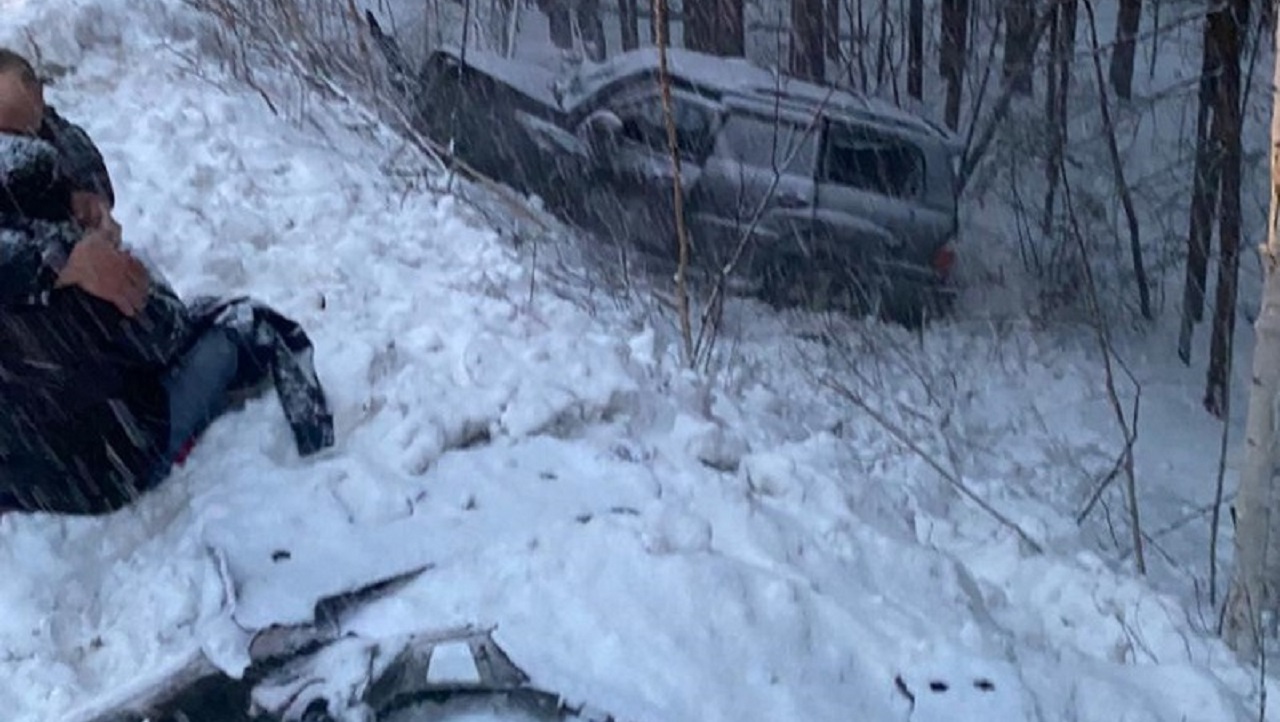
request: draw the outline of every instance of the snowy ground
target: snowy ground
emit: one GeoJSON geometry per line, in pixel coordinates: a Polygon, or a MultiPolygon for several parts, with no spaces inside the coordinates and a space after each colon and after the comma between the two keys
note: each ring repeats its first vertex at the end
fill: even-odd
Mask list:
{"type": "MultiPolygon", "coordinates": [[[[1118,446],[1090,336],[1080,331],[958,320],[916,337],[899,330],[733,304],[721,371],[703,379],[679,371],[670,323],[610,303],[582,304],[583,290],[529,272],[533,265],[455,199],[410,189],[385,168],[408,166],[398,142],[361,126],[349,110],[313,105],[317,126],[299,127],[273,115],[258,95],[209,68],[198,78],[179,54],[194,49],[189,25],[135,0],[1,2],[0,37],[22,48],[29,29],[47,60],[70,68],[49,97],[100,142],[116,179],[126,237],[167,271],[182,292],[252,292],[302,321],[316,338],[318,367],[337,410],[340,447],[322,459],[299,463],[273,398],[217,423],[176,478],[133,508],[100,520],[5,516],[0,526],[0,705],[9,720],[55,720],[202,646],[232,666],[242,640],[227,617],[246,628],[305,619],[316,596],[427,563],[434,566],[418,583],[360,616],[359,629],[378,633],[469,624],[498,625],[497,638],[538,684],[636,721],[841,720],[1228,720],[1256,718],[1257,679],[1208,633],[1213,614],[1196,606],[1187,576],[1203,576],[1204,520],[1162,536],[1180,566],[1153,559],[1154,581],[1138,579],[1099,514],[1082,528],[1073,517],[1118,446]],[[822,385],[823,380],[848,385],[1031,536],[1041,554],[975,506],[882,426],[822,385]],[[218,557],[240,583],[236,607],[224,606],[218,557]]],[[[1171,338],[1159,331],[1121,345],[1146,385],[1139,463],[1148,528],[1157,533],[1209,497],[1219,430],[1197,407],[1202,371],[1170,364],[1171,338]]]]}

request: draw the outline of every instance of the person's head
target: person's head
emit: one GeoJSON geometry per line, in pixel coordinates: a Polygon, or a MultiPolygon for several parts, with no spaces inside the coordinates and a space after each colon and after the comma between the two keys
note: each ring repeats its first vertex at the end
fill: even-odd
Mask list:
{"type": "Polygon", "coordinates": [[[5,48],[0,48],[0,132],[33,135],[40,129],[45,109],[42,84],[33,66],[20,54],[5,48]]]}

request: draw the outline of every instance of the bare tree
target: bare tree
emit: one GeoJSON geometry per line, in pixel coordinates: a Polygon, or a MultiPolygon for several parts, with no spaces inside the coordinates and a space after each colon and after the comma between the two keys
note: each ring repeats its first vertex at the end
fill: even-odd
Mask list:
{"type": "Polygon", "coordinates": [[[729,57],[738,57],[745,56],[746,51],[745,36],[745,13],[744,0],[716,0],[717,11],[716,16],[717,40],[715,50],[716,54],[729,57]]]}
{"type": "Polygon", "coordinates": [[[539,0],[539,7],[548,17],[550,38],[554,46],[563,50],[572,49],[574,42],[573,24],[576,19],[583,46],[586,55],[596,61],[602,61],[606,55],[606,41],[599,9],[599,0],[539,0]]]}
{"type": "Polygon", "coordinates": [[[824,15],[824,0],[791,0],[791,23],[790,64],[792,72],[797,77],[822,84],[825,80],[825,64],[823,23],[824,15]]]}
{"type": "Polygon", "coordinates": [[[1211,414],[1221,417],[1226,407],[1231,363],[1231,341],[1235,326],[1241,228],[1241,176],[1242,168],[1241,116],[1243,47],[1247,31],[1251,0],[1232,0],[1209,14],[1207,21],[1221,54],[1222,70],[1217,86],[1214,143],[1221,151],[1221,164],[1219,170],[1219,241],[1220,251],[1209,364],[1204,404],[1211,414]]]}
{"type": "Polygon", "coordinates": [[[600,0],[577,0],[577,18],[584,48],[586,55],[596,62],[602,62],[607,57],[607,46],[602,17],[600,10],[600,0]]]}
{"type": "Polygon", "coordinates": [[[1274,620],[1280,612],[1280,528],[1273,526],[1269,520],[1280,519],[1280,445],[1277,436],[1277,399],[1280,392],[1280,30],[1278,26],[1274,42],[1277,60],[1274,72],[1271,136],[1271,192],[1269,206],[1267,243],[1260,249],[1265,278],[1260,312],[1255,325],[1256,340],[1246,426],[1245,464],[1241,472],[1236,506],[1235,561],[1232,587],[1228,598],[1224,631],[1227,642],[1245,658],[1258,658],[1263,650],[1264,618],[1274,620]]]}
{"type": "Polygon", "coordinates": [[[1149,284],[1144,263],[1140,235],[1140,225],[1131,189],[1127,181],[1117,139],[1117,130],[1111,114],[1101,62],[1101,50],[1096,27],[1096,17],[1091,0],[1083,0],[1088,16],[1091,54],[1099,96],[1099,108],[1116,186],[1126,218],[1129,233],[1130,251],[1134,274],[1138,289],[1140,310],[1144,319],[1153,320],[1154,314],[1151,303],[1149,284]]]}
{"type": "Polygon", "coordinates": [[[1078,7],[1076,0],[1066,0],[1056,3],[1047,11],[1050,15],[1049,26],[1051,58],[1047,71],[1046,117],[1048,125],[1049,146],[1045,166],[1046,187],[1042,227],[1045,233],[1049,233],[1051,229],[1067,139],[1068,127],[1068,101],[1070,85],[1072,80],[1072,61],[1075,48],[1078,7]]]}
{"type": "Polygon", "coordinates": [[[718,0],[693,0],[684,2],[683,25],[684,46],[689,49],[701,52],[714,53],[716,46],[718,0]]]}
{"type": "Polygon", "coordinates": [[[684,192],[681,175],[682,167],[678,144],[678,135],[674,117],[671,86],[668,64],[668,39],[664,31],[670,27],[668,0],[653,0],[653,9],[657,34],[656,43],[659,54],[659,80],[668,147],[673,170],[673,203],[677,240],[676,307],[682,343],[682,353],[685,364],[691,367],[695,364],[690,303],[687,278],[690,262],[690,244],[684,216],[684,192]]]}
{"type": "Polygon", "coordinates": [[[1002,72],[1005,85],[1019,95],[1032,95],[1034,88],[1033,73],[1029,72],[1034,59],[1035,45],[1033,38],[1036,16],[1034,0],[1005,0],[1005,23],[1006,29],[1002,72]]]}
{"type": "Polygon", "coordinates": [[[923,0],[909,0],[908,23],[908,95],[920,101],[923,97],[923,73],[924,17],[923,0]]]}
{"type": "Polygon", "coordinates": [[[639,46],[639,17],[637,0],[619,0],[619,16],[621,39],[621,44],[624,51],[636,50],[639,46]]]}
{"type": "Polygon", "coordinates": [[[1140,26],[1142,6],[1142,0],[1119,0],[1115,46],[1112,52],[1110,68],[1110,80],[1117,96],[1126,100],[1131,98],[1136,48],[1136,37],[1140,26]]]}
{"type": "Polygon", "coordinates": [[[947,85],[945,120],[948,127],[954,130],[958,128],[960,112],[967,43],[967,34],[969,19],[969,0],[942,0],[941,7],[942,39],[940,51],[940,71],[947,85]]]}
{"type": "Polygon", "coordinates": [[[876,53],[876,73],[877,89],[883,88],[886,83],[891,83],[896,79],[891,77],[892,69],[890,68],[891,40],[893,36],[893,29],[889,4],[889,0],[880,0],[878,39],[876,53]]]}
{"type": "Polygon", "coordinates": [[[825,49],[827,59],[833,63],[840,63],[842,57],[840,45],[841,11],[841,0],[826,0],[826,17],[824,22],[825,32],[825,49]]]}
{"type": "Polygon", "coordinates": [[[660,37],[666,41],[670,37],[670,20],[669,13],[665,11],[661,13],[657,12],[656,0],[652,6],[650,25],[651,41],[656,46],[660,37]]]}
{"type": "MultiPolygon", "coordinates": [[[[1221,133],[1214,128],[1218,122],[1215,113],[1218,82],[1222,67],[1221,51],[1210,24],[1207,20],[1204,25],[1201,71],[1199,82],[1195,161],[1192,177],[1192,192],[1188,233],[1188,246],[1178,353],[1184,363],[1189,363],[1194,324],[1203,320],[1205,295],[1212,230],[1218,199],[1220,158],[1213,139],[1221,133]]],[[[1210,7],[1216,5],[1216,0],[1207,0],[1210,7]]]]}
{"type": "MultiPolygon", "coordinates": [[[[851,85],[866,90],[869,83],[869,71],[865,55],[864,49],[868,35],[863,6],[863,0],[855,0],[846,4],[847,18],[852,39],[850,48],[853,59],[856,63],[859,83],[853,84],[852,79],[854,62],[849,64],[849,73],[851,77],[851,85]]],[[[923,67],[923,53],[921,49],[921,67],[923,67]]]]}

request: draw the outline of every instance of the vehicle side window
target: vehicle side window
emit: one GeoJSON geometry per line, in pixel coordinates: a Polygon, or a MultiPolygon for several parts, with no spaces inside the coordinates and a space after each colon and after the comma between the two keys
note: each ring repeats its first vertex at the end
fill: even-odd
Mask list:
{"type": "Polygon", "coordinates": [[[813,177],[818,154],[819,126],[807,127],[788,120],[769,118],[754,113],[736,112],[728,117],[721,132],[725,152],[730,158],[743,164],[771,171],[813,177]]]}
{"type": "MultiPolygon", "coordinates": [[[[657,153],[667,153],[668,147],[666,119],[660,97],[653,95],[617,104],[613,109],[623,123],[622,135],[626,139],[642,145],[657,153]]],[[[683,159],[700,163],[709,155],[714,140],[713,135],[714,114],[708,107],[675,95],[672,99],[672,109],[677,132],[677,146],[683,159]]]]}
{"type": "Polygon", "coordinates": [[[823,166],[823,179],[828,182],[895,198],[919,198],[924,191],[925,163],[923,152],[911,143],[866,129],[832,123],[829,129],[823,166]]]}

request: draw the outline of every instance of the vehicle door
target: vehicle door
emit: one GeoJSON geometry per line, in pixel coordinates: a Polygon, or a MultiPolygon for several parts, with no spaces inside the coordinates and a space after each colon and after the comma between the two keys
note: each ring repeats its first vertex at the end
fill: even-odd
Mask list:
{"type": "MultiPolygon", "coordinates": [[[[606,101],[603,107],[621,122],[608,156],[596,159],[596,174],[603,182],[597,192],[597,201],[612,206],[602,219],[616,238],[624,238],[645,251],[671,258],[676,246],[674,187],[675,172],[668,141],[666,118],[660,93],[651,83],[630,91],[618,94],[606,101]]],[[[687,201],[699,184],[703,163],[711,153],[719,120],[719,105],[712,100],[685,89],[673,89],[671,99],[681,166],[682,200],[687,201]]]]}
{"type": "Polygon", "coordinates": [[[908,139],[868,125],[832,120],[823,143],[817,189],[817,205],[824,224],[830,230],[826,239],[832,254],[864,270],[874,268],[888,270],[906,260],[915,261],[910,242],[916,237],[928,211],[923,200],[927,186],[924,152],[908,139]]]}
{"type": "Polygon", "coordinates": [[[809,242],[815,204],[815,177],[819,154],[821,120],[814,115],[763,106],[731,105],[719,132],[714,152],[705,164],[694,202],[694,224],[709,253],[715,254],[718,268],[727,265],[751,272],[758,264],[810,255],[809,242]]]}

